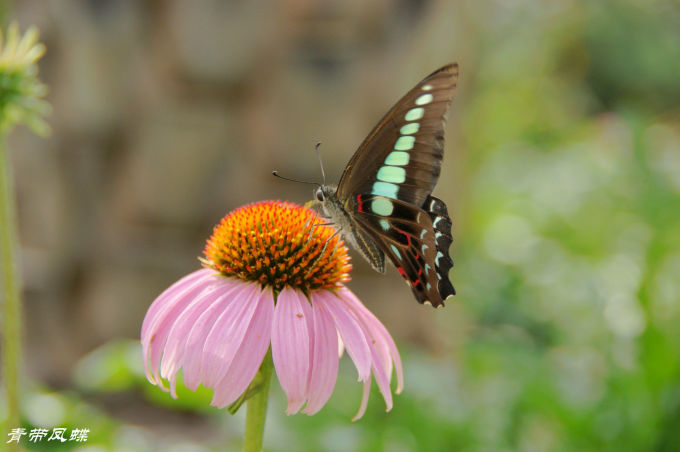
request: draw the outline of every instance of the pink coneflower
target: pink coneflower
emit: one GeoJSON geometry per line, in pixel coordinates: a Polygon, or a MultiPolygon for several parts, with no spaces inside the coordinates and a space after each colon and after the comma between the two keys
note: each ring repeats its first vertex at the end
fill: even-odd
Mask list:
{"type": "Polygon", "coordinates": [[[339,351],[343,345],[358,370],[358,380],[363,382],[363,394],[356,420],[365,412],[373,374],[389,411],[393,405],[390,384],[394,364],[397,377],[396,394],[402,390],[403,381],[400,357],[393,340],[383,325],[343,283],[348,280],[351,267],[347,250],[333,228],[319,225],[324,222],[312,210],[286,202],[266,201],[242,207],[228,214],[214,230],[204,250],[203,268],[180,279],[160,295],[149,308],[142,327],[141,337],[147,379],[175,396],[177,372],[182,368],[185,385],[193,391],[201,384],[215,391],[211,404],[220,408],[231,404],[241,397],[254,379],[270,347],[275,370],[288,401],[287,414],[301,412],[311,415],[319,411],[330,397],[337,378],[339,351]]]}

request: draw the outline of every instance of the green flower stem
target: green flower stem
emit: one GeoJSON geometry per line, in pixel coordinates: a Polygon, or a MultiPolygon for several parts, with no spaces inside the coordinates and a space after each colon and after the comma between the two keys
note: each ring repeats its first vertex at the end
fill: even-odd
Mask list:
{"type": "MultiPolygon", "coordinates": [[[[2,372],[7,403],[7,425],[4,433],[10,429],[20,427],[18,376],[20,365],[21,343],[20,329],[21,309],[17,279],[14,247],[16,242],[15,217],[16,219],[11,171],[4,145],[4,137],[0,136],[0,256],[3,273],[3,289],[4,295],[3,312],[3,357],[3,367],[2,372]]],[[[12,452],[17,450],[17,443],[6,444],[12,452]]]]}
{"type": "Polygon", "coordinates": [[[246,419],[243,452],[261,452],[262,448],[269,393],[273,368],[273,363],[271,355],[271,351],[268,351],[258,372],[256,378],[260,378],[262,382],[261,389],[248,400],[247,405],[246,419]]]}

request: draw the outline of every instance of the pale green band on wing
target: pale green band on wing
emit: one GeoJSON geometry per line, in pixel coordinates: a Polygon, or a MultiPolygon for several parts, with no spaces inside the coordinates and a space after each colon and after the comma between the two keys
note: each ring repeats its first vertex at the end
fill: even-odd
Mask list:
{"type": "Polygon", "coordinates": [[[386,231],[390,229],[390,225],[389,222],[383,219],[382,218],[379,222],[380,225],[384,231],[386,231]]]}
{"type": "Polygon", "coordinates": [[[392,250],[398,259],[402,259],[399,251],[395,245],[391,244],[390,245],[390,246],[392,250]]]}
{"type": "Polygon", "coordinates": [[[431,84],[427,84],[422,86],[422,90],[427,91],[432,90],[433,86],[431,84]]]}
{"type": "Polygon", "coordinates": [[[395,184],[399,184],[405,182],[406,175],[406,171],[404,168],[393,166],[384,166],[380,168],[377,174],[377,179],[384,182],[389,182],[395,184]]]}
{"type": "Polygon", "coordinates": [[[374,182],[372,189],[372,195],[384,196],[390,198],[397,199],[397,194],[399,189],[398,185],[392,183],[382,182],[374,182]]]}
{"type": "Polygon", "coordinates": [[[412,122],[412,123],[405,124],[405,125],[401,127],[400,132],[401,135],[412,135],[418,132],[420,124],[416,122],[412,122]]]}
{"type": "Polygon", "coordinates": [[[398,151],[407,151],[413,149],[415,141],[415,136],[402,136],[395,142],[394,149],[398,151]]]}
{"type": "Polygon", "coordinates": [[[407,165],[410,159],[410,155],[408,152],[398,151],[392,151],[385,160],[385,163],[389,165],[403,166],[407,165]]]}
{"type": "Polygon", "coordinates": [[[385,198],[374,198],[371,203],[371,208],[372,212],[378,215],[384,216],[388,216],[392,214],[394,207],[392,202],[385,198]]]}
{"type": "Polygon", "coordinates": [[[414,121],[418,120],[422,118],[424,114],[424,108],[420,107],[416,107],[411,109],[406,113],[406,114],[404,118],[406,121],[414,121]]]}

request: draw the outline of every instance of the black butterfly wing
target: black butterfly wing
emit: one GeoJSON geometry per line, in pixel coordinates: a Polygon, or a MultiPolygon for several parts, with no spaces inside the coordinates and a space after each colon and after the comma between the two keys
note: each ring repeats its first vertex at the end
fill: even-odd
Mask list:
{"type": "Polygon", "coordinates": [[[347,202],[352,211],[354,219],[370,236],[387,255],[411,288],[417,300],[421,303],[429,302],[435,307],[442,305],[447,298],[455,294],[454,288],[450,281],[448,274],[454,263],[449,255],[449,247],[452,243],[451,222],[444,202],[430,195],[426,199],[422,209],[403,201],[390,199],[370,194],[358,194],[347,202]],[[371,204],[378,202],[388,201],[394,208],[389,216],[372,213],[371,204]]]}
{"type": "Polygon", "coordinates": [[[421,207],[432,191],[439,177],[443,153],[445,116],[455,92],[458,74],[458,63],[452,63],[437,70],[421,81],[394,105],[365,139],[353,156],[342,175],[337,190],[338,199],[343,203],[357,193],[369,193],[399,200],[421,207]]]}

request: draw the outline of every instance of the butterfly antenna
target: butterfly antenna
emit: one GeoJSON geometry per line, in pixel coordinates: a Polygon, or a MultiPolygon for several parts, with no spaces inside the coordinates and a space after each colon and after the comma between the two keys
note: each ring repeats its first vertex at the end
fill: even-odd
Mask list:
{"type": "Polygon", "coordinates": [[[320,142],[315,145],[315,151],[317,155],[322,173],[323,185],[326,185],[326,178],[324,169],[319,149],[321,144],[320,142]]]}
{"type": "Polygon", "coordinates": [[[279,173],[275,170],[271,173],[276,177],[285,180],[295,182],[315,185],[320,187],[322,185],[318,183],[317,182],[305,181],[284,177],[278,174],[279,173]]]}

